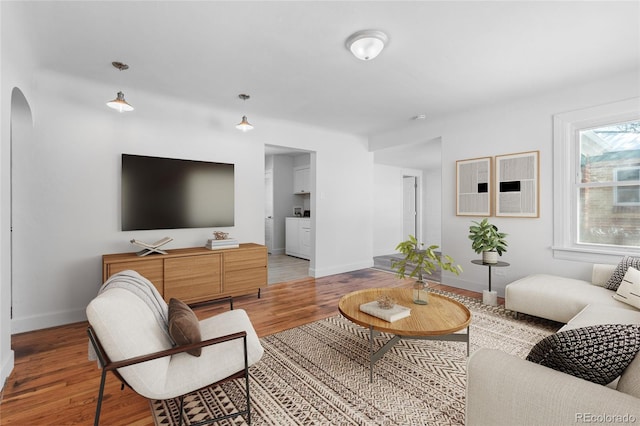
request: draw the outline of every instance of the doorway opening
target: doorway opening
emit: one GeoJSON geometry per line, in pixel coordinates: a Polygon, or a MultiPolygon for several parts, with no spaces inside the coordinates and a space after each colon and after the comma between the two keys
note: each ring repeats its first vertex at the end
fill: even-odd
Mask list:
{"type": "Polygon", "coordinates": [[[417,236],[418,227],[418,213],[417,209],[418,203],[418,181],[416,176],[403,176],[403,238],[407,239],[409,235],[417,236]]]}
{"type": "Polygon", "coordinates": [[[306,278],[310,276],[315,264],[315,190],[315,152],[280,146],[265,145],[265,240],[269,253],[268,284],[306,278]]]}

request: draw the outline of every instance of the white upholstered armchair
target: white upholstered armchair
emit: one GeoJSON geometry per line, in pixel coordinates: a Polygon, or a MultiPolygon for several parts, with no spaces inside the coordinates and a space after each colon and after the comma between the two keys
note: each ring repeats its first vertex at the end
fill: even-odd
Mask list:
{"type": "MultiPolygon", "coordinates": [[[[86,310],[89,323],[90,351],[95,352],[102,370],[102,375],[94,423],[98,425],[106,375],[110,370],[137,393],[148,399],[167,399],[181,397],[197,390],[231,378],[244,377],[246,386],[246,409],[227,417],[242,415],[250,423],[249,386],[248,368],[262,357],[263,349],[252,325],[245,311],[240,309],[230,311],[196,322],[201,336],[200,342],[176,344],[169,332],[169,322],[174,327],[173,318],[169,318],[169,308],[149,281],[133,271],[124,271],[111,277],[102,287],[97,297],[91,301],[86,310]],[[199,357],[189,354],[198,352],[198,348],[202,348],[199,357]]],[[[182,421],[182,406],[179,413],[182,421]]]]}

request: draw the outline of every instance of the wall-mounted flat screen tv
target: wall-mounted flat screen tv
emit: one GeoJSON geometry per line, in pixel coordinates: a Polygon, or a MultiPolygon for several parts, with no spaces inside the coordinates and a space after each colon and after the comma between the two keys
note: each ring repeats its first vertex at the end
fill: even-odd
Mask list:
{"type": "Polygon", "coordinates": [[[140,230],[190,228],[221,227],[234,226],[234,164],[189,160],[164,158],[127,154],[122,154],[121,195],[121,226],[123,231],[140,230]]]}

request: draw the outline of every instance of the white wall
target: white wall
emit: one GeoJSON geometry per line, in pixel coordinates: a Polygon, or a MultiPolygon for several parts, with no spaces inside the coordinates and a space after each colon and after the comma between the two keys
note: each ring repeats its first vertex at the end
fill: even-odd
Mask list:
{"type": "MultiPolygon", "coordinates": [[[[373,239],[374,245],[373,256],[389,255],[396,252],[395,248],[399,242],[406,240],[403,230],[403,176],[414,176],[418,178],[419,189],[423,184],[422,171],[379,164],[374,164],[374,214],[373,239]]],[[[418,218],[418,229],[424,229],[421,216],[418,218]]],[[[421,200],[424,195],[420,195],[421,200]]]]}
{"type": "Polygon", "coordinates": [[[423,224],[423,236],[422,240],[425,244],[442,246],[442,168],[435,168],[433,169],[427,169],[423,170],[422,186],[423,194],[422,210],[423,224]]]}
{"type": "MultiPolygon", "coordinates": [[[[16,20],[10,19],[8,14],[4,13],[4,4],[0,3],[0,30],[2,34],[0,51],[2,52],[0,64],[0,132],[0,294],[0,386],[3,386],[14,365],[14,354],[11,348],[11,238],[10,228],[11,208],[11,190],[10,181],[11,159],[11,117],[21,113],[12,110],[12,106],[17,104],[19,108],[29,110],[23,113],[33,119],[36,113],[32,103],[33,99],[33,82],[30,77],[29,70],[33,68],[35,61],[28,43],[28,37],[24,29],[16,20]],[[19,100],[13,97],[14,93],[19,96],[19,100]]],[[[21,130],[27,130],[21,125],[21,130]]]]}
{"type": "Polygon", "coordinates": [[[320,237],[316,238],[314,276],[320,276],[371,266],[371,212],[372,156],[368,151],[364,139],[284,122],[264,119],[255,114],[256,129],[249,133],[240,133],[232,127],[238,117],[197,105],[192,105],[153,94],[128,91],[127,98],[137,109],[130,114],[119,114],[107,108],[103,102],[113,96],[113,88],[45,71],[38,71],[32,75],[38,88],[33,101],[38,111],[33,144],[19,147],[14,152],[14,191],[18,216],[14,224],[13,333],[84,320],[84,308],[101,283],[101,254],[134,251],[128,240],[135,238],[151,242],[166,235],[175,239],[167,248],[203,245],[213,229],[197,229],[120,232],[120,153],[126,153],[235,163],[236,189],[235,224],[234,228],[222,228],[243,242],[264,243],[264,144],[280,144],[316,151],[316,186],[321,195],[314,218],[320,237]],[[363,211],[364,217],[344,218],[345,211],[363,211]],[[344,181],[353,182],[357,191],[344,191],[344,181]],[[353,241],[358,241],[359,250],[347,249],[353,241]],[[343,249],[335,249],[339,237],[343,249]]]}
{"type": "Polygon", "coordinates": [[[455,216],[455,160],[535,150],[540,150],[541,182],[540,218],[533,219],[513,218],[493,218],[494,223],[508,235],[509,250],[500,259],[510,263],[512,267],[495,269],[492,283],[501,294],[507,283],[532,273],[548,273],[590,279],[591,264],[553,259],[551,250],[553,226],[552,209],[553,180],[552,175],[552,114],[608,103],[640,95],[640,81],[635,73],[627,73],[591,83],[512,102],[442,117],[431,117],[426,123],[380,134],[370,139],[370,149],[375,150],[397,145],[408,144],[436,137],[442,137],[442,187],[443,195],[442,218],[442,244],[443,252],[452,256],[463,268],[464,272],[458,277],[446,272],[443,278],[444,283],[474,290],[486,289],[487,282],[487,269],[469,262],[478,256],[472,251],[467,237],[469,224],[473,218],[455,216]]]}

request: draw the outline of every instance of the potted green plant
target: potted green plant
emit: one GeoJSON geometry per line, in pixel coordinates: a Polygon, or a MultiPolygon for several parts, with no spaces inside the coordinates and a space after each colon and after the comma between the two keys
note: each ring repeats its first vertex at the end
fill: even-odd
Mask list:
{"type": "Polygon", "coordinates": [[[416,279],[413,295],[414,303],[419,304],[427,304],[428,302],[426,291],[426,287],[423,276],[432,273],[438,266],[443,270],[449,271],[458,275],[463,269],[458,265],[454,265],[454,261],[450,256],[446,255],[437,254],[436,251],[440,246],[432,245],[423,249],[424,243],[419,243],[414,235],[409,235],[408,240],[401,242],[397,245],[396,250],[403,254],[404,258],[396,261],[392,261],[392,268],[396,270],[396,273],[399,278],[404,278],[408,276],[416,279]]]}
{"type": "Polygon", "coordinates": [[[497,263],[498,256],[507,251],[507,243],[505,239],[507,234],[498,231],[498,227],[490,223],[486,217],[480,222],[472,221],[473,225],[470,226],[468,238],[472,241],[472,249],[478,254],[482,253],[484,263],[497,263]]]}

